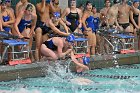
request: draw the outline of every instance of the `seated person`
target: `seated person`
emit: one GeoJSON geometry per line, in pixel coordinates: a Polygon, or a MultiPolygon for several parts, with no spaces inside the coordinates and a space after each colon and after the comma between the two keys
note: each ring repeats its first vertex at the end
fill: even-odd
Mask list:
{"type": "Polygon", "coordinates": [[[3,30],[10,33],[11,35],[11,28],[12,28],[15,21],[14,15],[13,14],[11,10],[7,9],[6,2],[2,2],[1,8],[2,20],[3,30]]]}
{"type": "Polygon", "coordinates": [[[33,34],[36,24],[37,17],[33,12],[32,14],[33,8],[34,7],[30,4],[28,4],[25,10],[26,11],[20,11],[19,15],[17,17],[14,25],[15,29],[15,30],[17,34],[20,38],[27,37],[29,38],[32,37],[32,32],[33,34]]]}
{"type": "MultiPolygon", "coordinates": [[[[18,16],[17,16],[14,26],[15,31],[14,29],[14,34],[19,36],[21,38],[27,37],[28,38],[29,46],[30,50],[32,48],[33,34],[36,24],[37,19],[37,15],[34,13],[33,12],[33,8],[32,4],[28,4],[26,7],[26,8],[24,11],[20,11],[18,16]]],[[[30,55],[32,62],[34,59],[31,53],[30,55]]]]}
{"type": "Polygon", "coordinates": [[[31,3],[28,1],[30,0],[17,0],[19,1],[16,5],[15,14],[16,12],[15,16],[16,14],[16,18],[20,12],[20,11],[24,11],[27,5],[30,4],[32,5],[33,6],[33,10],[32,13],[36,14],[36,10],[35,6],[31,3]]]}
{"type": "MultiPolygon", "coordinates": [[[[71,47],[71,43],[74,42],[75,38],[74,35],[70,35],[66,38],[56,37],[51,38],[44,42],[41,46],[41,50],[40,50],[42,55],[44,56],[49,60],[57,60],[64,57],[69,54],[71,54],[71,58],[74,63],[78,66],[79,66],[81,70],[82,67],[82,70],[77,72],[80,72],[84,70],[89,70],[89,68],[85,65],[84,64],[79,62],[74,55],[74,54],[71,48],[68,47],[71,47]],[[64,50],[62,49],[66,49],[65,52],[63,52],[64,50]]],[[[83,61],[85,64],[86,62],[85,60],[85,62],[83,61]]]]}

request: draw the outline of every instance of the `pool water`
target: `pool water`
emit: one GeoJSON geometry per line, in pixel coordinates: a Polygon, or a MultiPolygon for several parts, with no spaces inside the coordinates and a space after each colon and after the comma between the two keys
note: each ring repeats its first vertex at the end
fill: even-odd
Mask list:
{"type": "Polygon", "coordinates": [[[107,68],[91,70],[82,74],[78,74],[67,72],[67,74],[65,68],[61,67],[60,65],[58,66],[47,68],[47,70],[46,77],[35,78],[31,78],[20,80],[11,81],[7,82],[0,82],[0,88],[1,92],[0,93],[140,93],[140,64],[136,64],[132,65],[127,65],[116,67],[111,68],[107,68]],[[74,78],[78,78],[80,77],[92,80],[94,82],[88,85],[80,85],[75,82],[70,82],[70,79],[74,78]]]}

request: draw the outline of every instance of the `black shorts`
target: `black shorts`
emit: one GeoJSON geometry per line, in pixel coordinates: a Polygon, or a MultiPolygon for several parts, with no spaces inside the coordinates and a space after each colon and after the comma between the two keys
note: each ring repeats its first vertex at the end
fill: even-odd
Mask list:
{"type": "Polygon", "coordinates": [[[51,30],[50,27],[46,26],[46,24],[45,23],[41,21],[37,21],[36,28],[36,30],[39,26],[42,30],[42,35],[45,35],[46,33],[50,33],[51,30]]]}
{"type": "Polygon", "coordinates": [[[129,25],[130,27],[130,23],[122,23],[124,24],[120,23],[118,24],[124,28],[122,29],[126,29],[129,25]]]}

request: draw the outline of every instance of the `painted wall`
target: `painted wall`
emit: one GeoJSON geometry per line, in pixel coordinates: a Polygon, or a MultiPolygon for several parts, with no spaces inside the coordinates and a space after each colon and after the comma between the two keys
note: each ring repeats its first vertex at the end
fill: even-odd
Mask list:
{"type": "MultiPolygon", "coordinates": [[[[104,7],[104,1],[106,0],[77,0],[77,6],[81,5],[79,4],[84,4],[85,6],[86,1],[90,1],[94,4],[95,4],[98,10],[99,10],[104,7]]],[[[68,0],[58,0],[60,1],[60,5],[62,8],[63,9],[67,7],[68,5],[68,0]]],[[[35,5],[37,5],[35,4],[39,2],[42,0],[28,0],[35,5]]],[[[14,8],[16,4],[19,0],[12,0],[12,7],[14,8]]],[[[110,0],[112,4],[113,1],[114,0],[110,0]]],[[[128,0],[130,1],[132,0],[128,0]]],[[[129,1],[129,3],[130,3],[130,2],[129,1]]]]}

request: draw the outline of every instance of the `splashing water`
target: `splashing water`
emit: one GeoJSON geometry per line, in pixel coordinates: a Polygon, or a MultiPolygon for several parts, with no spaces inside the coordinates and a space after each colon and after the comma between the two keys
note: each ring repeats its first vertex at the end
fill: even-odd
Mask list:
{"type": "Polygon", "coordinates": [[[140,93],[140,88],[139,90],[140,84],[140,74],[139,69],[140,71],[140,65],[123,66],[122,68],[121,65],[118,69],[117,67],[114,68],[98,69],[89,71],[88,74],[83,74],[88,72],[84,72],[81,76],[79,75],[77,76],[72,73],[70,71],[66,72],[67,66],[68,66],[66,62],[65,65],[60,65],[61,62],[54,62],[54,63],[46,65],[46,69],[43,70],[46,71],[46,77],[35,78],[23,79],[25,80],[12,81],[0,83],[0,89],[1,89],[0,93],[140,93]],[[88,79],[94,81],[94,83],[87,85],[86,84],[82,85],[82,83],[80,86],[79,82],[81,82],[80,83],[84,81],[76,81],[80,79],[80,78],[88,79]],[[121,76],[126,77],[124,76],[128,76],[131,78],[112,78],[115,76],[121,76]],[[138,77],[131,77],[133,76],[137,75],[136,76],[138,77]]]}

